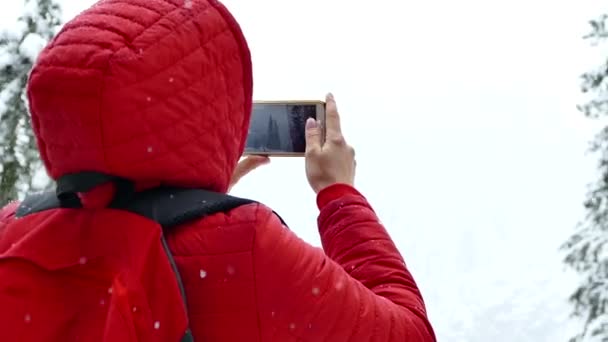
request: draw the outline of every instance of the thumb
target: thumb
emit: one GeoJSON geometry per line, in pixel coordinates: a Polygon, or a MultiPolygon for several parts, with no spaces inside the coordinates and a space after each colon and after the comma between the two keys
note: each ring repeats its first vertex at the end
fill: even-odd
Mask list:
{"type": "Polygon", "coordinates": [[[249,173],[257,168],[270,162],[269,157],[263,156],[252,155],[247,157],[236,165],[235,173],[239,178],[249,173]]]}
{"type": "Polygon", "coordinates": [[[319,149],[321,146],[321,131],[319,123],[314,118],[309,118],[306,122],[306,135],[305,133],[306,141],[306,151],[309,151],[319,149]]]}
{"type": "Polygon", "coordinates": [[[265,156],[249,156],[238,163],[234,171],[231,181],[231,185],[233,185],[246,175],[257,168],[270,162],[269,158],[265,156]]]}

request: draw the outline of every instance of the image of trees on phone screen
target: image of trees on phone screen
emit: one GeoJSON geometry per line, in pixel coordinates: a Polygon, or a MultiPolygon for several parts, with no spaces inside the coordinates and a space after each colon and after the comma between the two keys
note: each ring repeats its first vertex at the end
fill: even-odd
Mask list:
{"type": "Polygon", "coordinates": [[[305,140],[305,126],[307,118],[312,118],[317,119],[316,114],[317,108],[315,104],[306,105],[288,104],[278,104],[256,103],[253,107],[253,111],[246,146],[246,153],[253,154],[257,153],[264,154],[301,154],[305,152],[306,143],[305,140]]]}

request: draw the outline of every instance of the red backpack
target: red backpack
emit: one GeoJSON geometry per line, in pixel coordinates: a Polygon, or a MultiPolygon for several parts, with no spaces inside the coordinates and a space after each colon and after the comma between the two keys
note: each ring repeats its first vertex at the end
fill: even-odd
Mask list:
{"type": "Polygon", "coordinates": [[[249,200],[203,190],[166,187],[135,193],[133,183],[124,179],[93,172],[68,175],[58,181],[56,192],[44,193],[27,197],[18,208],[14,219],[4,226],[0,222],[0,341],[99,341],[110,342],[133,341],[193,341],[188,322],[185,291],[177,268],[164,236],[184,223],[254,202],[249,200]],[[95,209],[83,209],[77,193],[90,191],[96,186],[110,181],[115,183],[118,191],[109,208],[95,209]]]}

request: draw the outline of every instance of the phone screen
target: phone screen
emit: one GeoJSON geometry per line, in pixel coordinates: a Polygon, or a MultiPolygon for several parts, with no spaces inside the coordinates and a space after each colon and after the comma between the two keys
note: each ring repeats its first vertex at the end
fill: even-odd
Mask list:
{"type": "Polygon", "coordinates": [[[282,155],[299,155],[304,154],[306,146],[305,135],[305,126],[308,118],[312,118],[320,120],[319,110],[324,108],[322,104],[314,103],[301,104],[293,103],[254,103],[250,126],[245,151],[246,154],[282,155]]]}

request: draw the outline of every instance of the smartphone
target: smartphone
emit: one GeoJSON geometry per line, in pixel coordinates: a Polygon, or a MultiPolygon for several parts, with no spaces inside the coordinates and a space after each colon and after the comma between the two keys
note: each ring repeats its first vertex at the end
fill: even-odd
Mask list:
{"type": "Polygon", "coordinates": [[[325,137],[325,103],[321,101],[254,101],[250,125],[244,155],[290,156],[304,156],[306,146],[305,135],[305,126],[308,118],[319,120],[322,128],[322,136],[325,137]]]}

